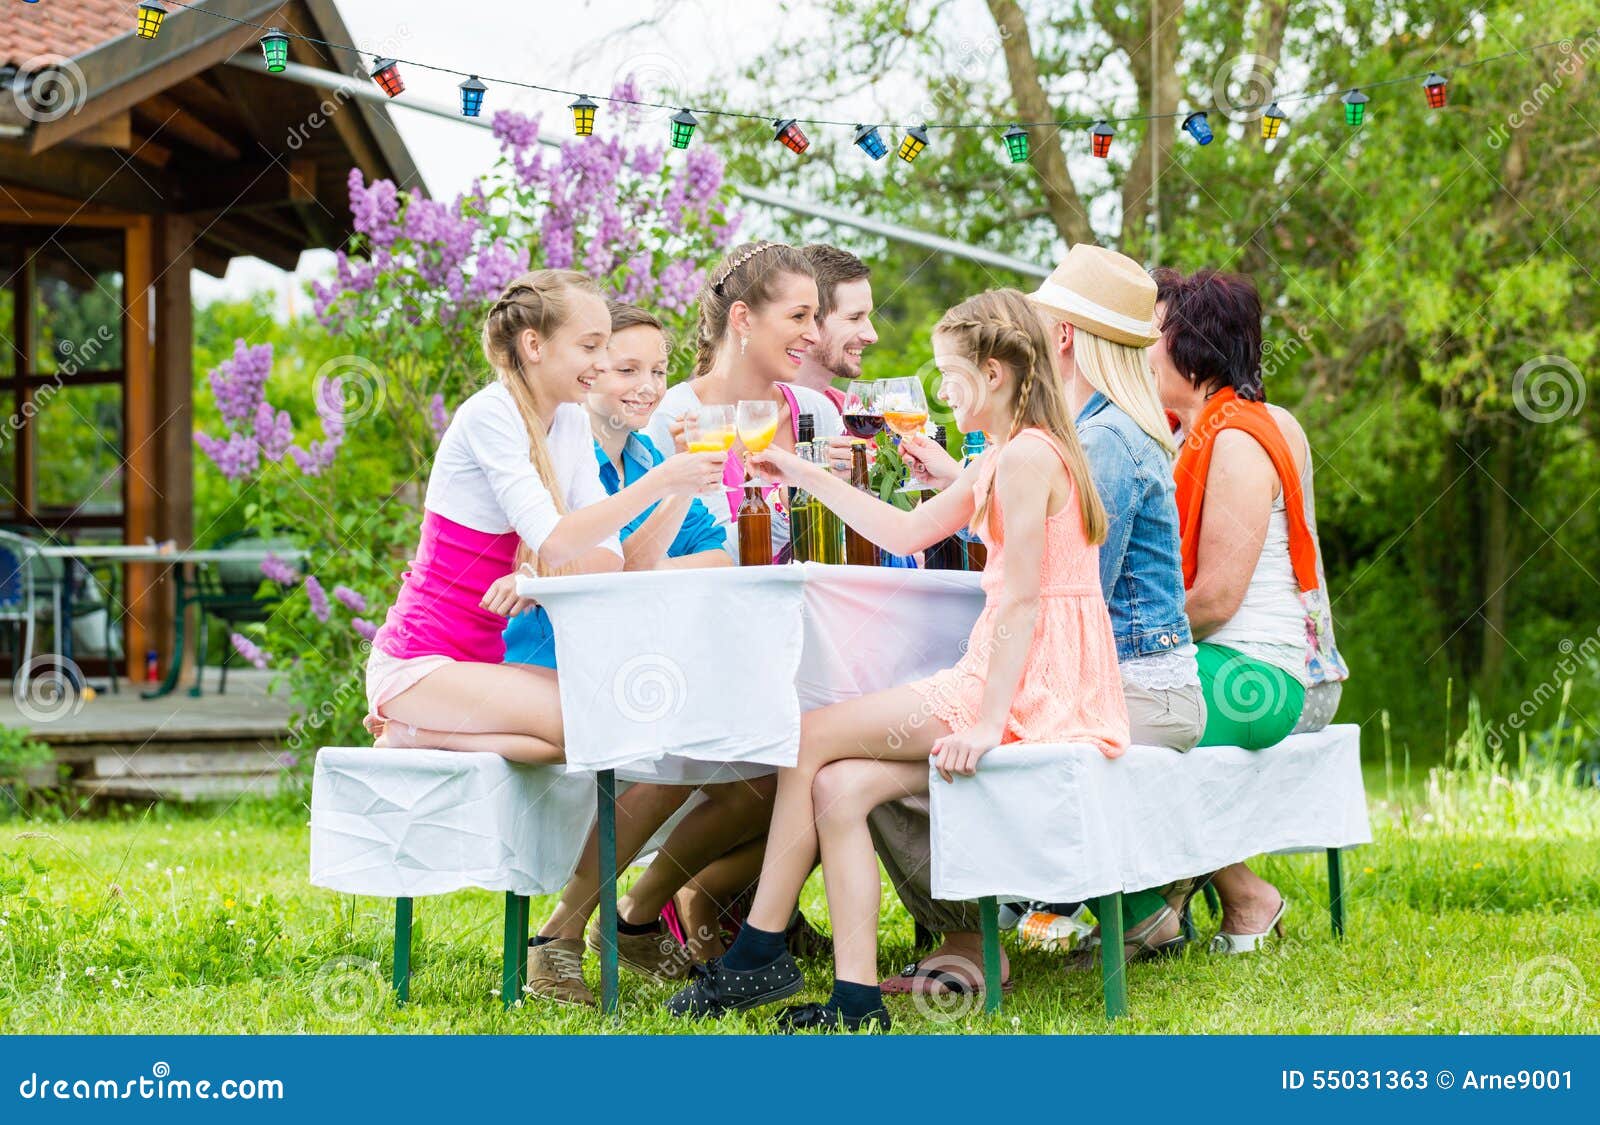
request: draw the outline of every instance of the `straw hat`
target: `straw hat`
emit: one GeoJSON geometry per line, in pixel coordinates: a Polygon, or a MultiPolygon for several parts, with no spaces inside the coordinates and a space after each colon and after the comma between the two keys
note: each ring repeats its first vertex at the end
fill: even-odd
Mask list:
{"type": "Polygon", "coordinates": [[[1136,261],[1120,253],[1091,244],[1075,244],[1053,272],[1028,299],[1061,320],[1113,342],[1136,347],[1149,347],[1159,338],[1153,319],[1158,286],[1136,261]]]}

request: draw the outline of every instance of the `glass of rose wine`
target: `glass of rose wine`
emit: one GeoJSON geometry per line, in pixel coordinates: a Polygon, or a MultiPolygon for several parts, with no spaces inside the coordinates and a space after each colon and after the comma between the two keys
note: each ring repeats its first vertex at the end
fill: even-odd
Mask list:
{"type": "MultiPolygon", "coordinates": [[[[928,421],[928,405],[921,382],[913,376],[880,381],[877,401],[885,426],[901,438],[924,432],[928,421]]],[[[907,481],[896,491],[910,493],[921,493],[922,486],[908,477],[907,481]]]]}

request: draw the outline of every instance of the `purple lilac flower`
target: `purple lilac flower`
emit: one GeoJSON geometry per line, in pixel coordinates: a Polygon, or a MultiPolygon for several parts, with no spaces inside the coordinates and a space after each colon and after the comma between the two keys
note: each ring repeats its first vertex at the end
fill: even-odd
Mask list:
{"type": "Polygon", "coordinates": [[[238,482],[251,476],[259,469],[260,447],[254,438],[237,432],[231,433],[225,441],[211,438],[198,430],[195,434],[195,442],[213,462],[228,480],[238,482]]]}
{"type": "Polygon", "coordinates": [[[646,251],[635,255],[625,263],[625,275],[622,282],[621,297],[623,301],[631,303],[641,303],[655,282],[651,273],[652,255],[646,251]]]}
{"type": "Polygon", "coordinates": [[[341,584],[335,586],[332,592],[333,597],[354,614],[364,613],[367,608],[367,601],[360,593],[345,585],[341,584]]]}
{"type": "Polygon", "coordinates": [[[230,641],[234,649],[240,656],[259,669],[266,669],[268,665],[268,657],[267,653],[240,633],[235,632],[230,635],[230,641]]]}
{"type": "Polygon", "coordinates": [[[370,622],[362,618],[357,618],[352,621],[352,629],[369,643],[373,642],[378,628],[370,622]]]}
{"type": "Polygon", "coordinates": [[[260,569],[263,575],[270,580],[282,586],[291,586],[298,580],[298,576],[292,565],[274,554],[269,552],[260,564],[260,569]]]}
{"type": "Polygon", "coordinates": [[[442,439],[444,433],[449,424],[450,414],[446,408],[442,394],[435,394],[430,401],[429,408],[429,420],[432,431],[436,439],[442,439]]]}
{"type": "Polygon", "coordinates": [[[292,421],[287,411],[277,411],[264,399],[258,406],[254,423],[255,437],[260,447],[262,456],[267,460],[273,462],[281,461],[292,442],[292,421]]]}
{"type": "Polygon", "coordinates": [[[307,450],[294,445],[288,451],[291,458],[302,472],[309,476],[318,476],[333,463],[345,438],[344,407],[342,391],[343,381],[342,376],[332,376],[323,380],[316,388],[316,408],[326,440],[311,442],[307,450]]]}
{"type": "Polygon", "coordinates": [[[375,246],[391,246],[397,235],[395,221],[400,208],[397,188],[392,181],[379,179],[368,187],[359,168],[352,168],[348,178],[349,197],[354,229],[366,235],[375,246]]]}
{"type": "Polygon", "coordinates": [[[327,622],[331,614],[331,607],[327,594],[316,578],[311,575],[307,575],[304,580],[304,588],[313,613],[320,622],[327,622]]]}
{"type": "Polygon", "coordinates": [[[235,343],[234,357],[221,363],[209,373],[209,381],[222,418],[232,427],[237,427],[252,419],[263,396],[263,388],[272,366],[273,350],[270,344],[250,347],[240,338],[235,343]]]}
{"type": "Polygon", "coordinates": [[[698,295],[704,281],[704,271],[696,267],[694,261],[686,258],[674,261],[664,267],[658,280],[659,291],[655,299],[660,306],[669,311],[681,313],[687,311],[698,295]]]}

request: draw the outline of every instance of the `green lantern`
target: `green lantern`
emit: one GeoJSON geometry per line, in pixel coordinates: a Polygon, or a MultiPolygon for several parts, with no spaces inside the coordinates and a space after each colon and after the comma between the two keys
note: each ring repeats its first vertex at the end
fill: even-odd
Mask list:
{"type": "Polygon", "coordinates": [[[1003,139],[1012,164],[1025,162],[1029,159],[1030,143],[1028,132],[1019,125],[1014,125],[1003,134],[1003,139]]]}
{"type": "Polygon", "coordinates": [[[1358,89],[1352,88],[1342,99],[1345,115],[1346,124],[1352,128],[1359,127],[1363,124],[1366,104],[1370,99],[1358,89]]]}
{"type": "Polygon", "coordinates": [[[271,28],[262,36],[261,44],[268,72],[281,73],[287,69],[290,38],[278,28],[271,28]]]}
{"type": "Polygon", "coordinates": [[[671,118],[671,143],[674,148],[681,149],[686,149],[689,145],[698,123],[693,114],[686,107],[671,118]]]}

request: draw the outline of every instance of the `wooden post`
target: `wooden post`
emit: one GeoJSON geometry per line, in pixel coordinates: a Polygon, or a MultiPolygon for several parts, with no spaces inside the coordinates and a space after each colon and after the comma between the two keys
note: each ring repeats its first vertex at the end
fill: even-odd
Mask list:
{"type": "MultiPolygon", "coordinates": [[[[154,423],[155,483],[158,492],[154,513],[156,540],[172,540],[180,547],[193,546],[193,315],[191,280],[196,227],[193,221],[179,216],[165,216],[157,220],[154,241],[155,312],[154,423]]],[[[185,653],[175,647],[174,626],[179,571],[175,568],[160,568],[150,604],[157,609],[152,643],[184,675],[192,666],[192,633],[185,653]]],[[[142,666],[136,673],[142,678],[143,652],[129,652],[142,666]]]]}
{"type": "MultiPolygon", "coordinates": [[[[151,220],[142,216],[125,227],[123,291],[123,344],[125,379],[123,396],[124,532],[127,541],[140,544],[156,532],[157,479],[155,446],[154,325],[151,312],[154,301],[153,236],[151,220]]],[[[171,616],[162,612],[157,598],[155,568],[148,564],[130,564],[127,571],[126,664],[128,677],[138,679],[146,650],[154,639],[156,623],[171,616]]]]}

